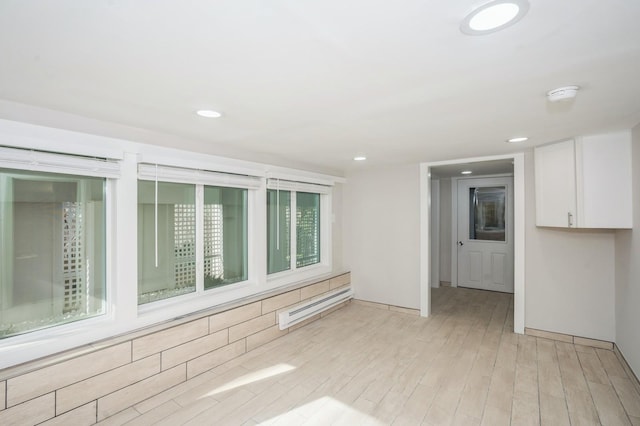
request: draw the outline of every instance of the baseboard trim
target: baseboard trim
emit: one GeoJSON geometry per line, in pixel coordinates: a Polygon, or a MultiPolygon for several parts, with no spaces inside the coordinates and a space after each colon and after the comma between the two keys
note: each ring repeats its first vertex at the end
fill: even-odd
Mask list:
{"type": "Polygon", "coordinates": [[[529,328],[525,328],[525,334],[537,337],[545,338],[558,341],[597,348],[609,350],[614,350],[614,343],[608,341],[593,339],[553,332],[529,328]]]}
{"type": "Polygon", "coordinates": [[[614,348],[613,350],[630,380],[634,385],[637,391],[640,395],[640,380],[633,370],[631,368],[626,360],[626,359],[616,344],[614,344],[614,348]]]}
{"type": "Polygon", "coordinates": [[[385,304],[374,302],[366,301],[358,299],[353,299],[351,303],[356,304],[363,306],[366,306],[378,309],[385,310],[402,313],[406,314],[420,316],[420,310],[385,304]]]}

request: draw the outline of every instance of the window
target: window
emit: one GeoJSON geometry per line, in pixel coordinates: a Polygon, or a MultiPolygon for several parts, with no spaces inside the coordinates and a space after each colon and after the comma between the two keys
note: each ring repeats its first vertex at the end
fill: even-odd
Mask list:
{"type": "Polygon", "coordinates": [[[297,202],[296,221],[296,234],[297,242],[296,267],[299,268],[315,264],[320,262],[320,194],[298,192],[296,195],[297,202]]]}
{"type": "Polygon", "coordinates": [[[259,181],[250,177],[233,175],[223,176],[219,173],[167,167],[141,164],[139,168],[138,195],[138,304],[142,305],[191,293],[200,293],[248,280],[249,275],[248,260],[249,235],[248,228],[249,202],[249,189],[259,187],[259,181]],[[218,181],[241,187],[232,187],[202,184],[218,181]],[[186,182],[191,181],[196,183],[166,182],[161,179],[186,182]],[[158,177],[156,193],[156,175],[158,177]]]}
{"type": "Polygon", "coordinates": [[[291,235],[291,193],[288,191],[281,191],[268,189],[267,192],[267,237],[268,243],[267,258],[268,274],[284,271],[290,269],[291,265],[291,249],[290,245],[291,235]]]}
{"type": "Polygon", "coordinates": [[[0,338],[76,321],[105,313],[106,287],[106,237],[105,178],[5,169],[0,169],[0,245],[2,255],[0,259],[0,338]]]}
{"type": "Polygon", "coordinates": [[[267,270],[268,274],[298,269],[321,263],[321,204],[322,194],[318,192],[306,192],[310,189],[326,192],[326,188],[317,185],[303,184],[292,182],[273,181],[268,184],[267,197],[267,270]],[[295,256],[292,260],[291,253],[295,251],[295,256]],[[286,189],[280,189],[281,185],[286,189]]]}
{"type": "Polygon", "coordinates": [[[204,286],[205,290],[247,280],[248,276],[247,268],[248,256],[247,217],[248,213],[247,204],[248,189],[216,187],[204,186],[204,286]]]}
{"type": "Polygon", "coordinates": [[[0,369],[155,324],[315,278],[331,272],[332,185],[341,179],[326,175],[191,152],[0,120],[0,136],[10,146],[0,146],[0,356],[0,369]],[[297,182],[298,177],[310,183],[297,182]]]}
{"type": "Polygon", "coordinates": [[[157,204],[155,182],[139,181],[138,188],[138,303],[143,304],[196,291],[196,219],[195,186],[186,184],[157,182],[157,204]]]}
{"type": "Polygon", "coordinates": [[[505,241],[505,213],[506,187],[473,187],[469,188],[469,204],[470,208],[469,221],[469,240],[478,240],[505,241]]]}

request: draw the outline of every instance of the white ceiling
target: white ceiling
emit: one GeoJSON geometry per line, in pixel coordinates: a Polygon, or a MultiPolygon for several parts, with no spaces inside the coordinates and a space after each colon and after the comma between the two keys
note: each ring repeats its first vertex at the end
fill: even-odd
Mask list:
{"type": "MultiPolygon", "coordinates": [[[[355,168],[501,154],[572,136],[633,127],[640,119],[640,2],[635,0],[530,0],[530,11],[521,22],[500,32],[484,36],[466,36],[459,31],[460,20],[486,0],[327,0],[319,1],[297,0],[91,0],[3,0],[0,4],[0,99],[4,101],[0,117],[46,122],[43,111],[55,111],[110,123],[119,130],[136,128],[172,136],[156,139],[157,143],[254,159],[258,154],[345,173],[355,168]],[[547,103],[545,91],[570,83],[583,87],[573,102],[558,104],[547,103]],[[195,116],[194,109],[209,108],[223,112],[223,118],[212,120],[195,116]],[[518,146],[504,143],[507,138],[526,134],[531,140],[518,146]],[[15,112],[14,102],[37,108],[22,117],[15,112]],[[369,158],[365,164],[353,163],[352,156],[364,152],[369,158]]],[[[109,133],[109,125],[94,125],[93,132],[109,133]]],[[[71,119],[57,125],[74,128],[71,119]]]]}

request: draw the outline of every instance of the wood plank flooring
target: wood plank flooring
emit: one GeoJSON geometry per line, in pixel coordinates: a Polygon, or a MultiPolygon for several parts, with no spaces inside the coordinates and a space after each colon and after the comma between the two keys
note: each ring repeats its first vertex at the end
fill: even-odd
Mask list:
{"type": "Polygon", "coordinates": [[[513,334],[513,295],[466,289],[445,287],[432,290],[432,316],[427,319],[352,303],[328,316],[103,421],[103,425],[410,425],[640,425],[640,395],[613,352],[530,336],[513,334]]]}

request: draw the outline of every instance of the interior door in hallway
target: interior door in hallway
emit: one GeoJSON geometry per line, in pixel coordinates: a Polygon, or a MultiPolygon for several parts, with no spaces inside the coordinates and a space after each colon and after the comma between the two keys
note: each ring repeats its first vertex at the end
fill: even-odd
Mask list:
{"type": "Polygon", "coordinates": [[[457,211],[458,228],[457,233],[458,267],[457,265],[458,286],[512,293],[514,288],[513,219],[513,177],[494,177],[492,178],[462,179],[458,180],[457,187],[458,206],[457,211]]]}

